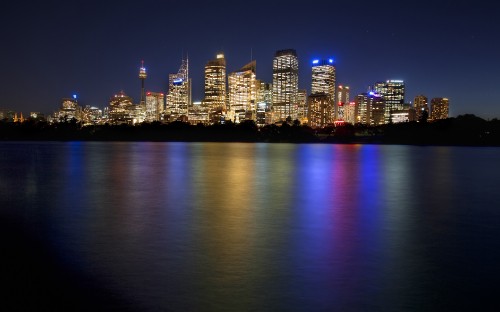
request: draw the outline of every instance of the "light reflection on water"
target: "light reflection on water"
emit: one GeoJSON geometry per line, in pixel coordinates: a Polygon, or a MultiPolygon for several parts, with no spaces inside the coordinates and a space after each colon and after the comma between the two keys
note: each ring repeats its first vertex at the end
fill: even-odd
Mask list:
{"type": "Polygon", "coordinates": [[[413,311],[459,307],[465,297],[488,300],[493,293],[486,285],[497,277],[499,202],[498,186],[500,178],[497,170],[500,148],[429,147],[361,145],[318,145],[218,143],[0,143],[0,178],[2,215],[22,220],[34,235],[42,237],[46,246],[62,263],[115,294],[138,310],[253,310],[413,311]]]}

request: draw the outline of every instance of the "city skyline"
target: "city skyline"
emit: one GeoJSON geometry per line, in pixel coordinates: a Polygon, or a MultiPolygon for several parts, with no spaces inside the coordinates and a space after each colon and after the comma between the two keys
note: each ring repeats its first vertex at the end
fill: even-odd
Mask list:
{"type": "Polygon", "coordinates": [[[202,101],[204,96],[204,67],[220,50],[225,55],[228,74],[256,59],[256,79],[272,84],[272,61],[276,50],[293,49],[297,51],[299,66],[299,88],[311,92],[312,59],[335,58],[337,83],[351,86],[351,99],[379,81],[404,79],[406,87],[406,102],[413,102],[415,96],[422,94],[429,98],[445,97],[450,99],[450,118],[468,112],[484,118],[500,117],[498,78],[500,45],[494,38],[499,29],[493,18],[498,10],[498,4],[480,4],[470,7],[466,2],[432,4],[405,4],[391,2],[382,8],[370,6],[362,1],[349,4],[317,1],[308,5],[309,11],[286,2],[270,3],[256,1],[249,11],[237,4],[225,1],[198,5],[193,10],[180,3],[159,3],[147,0],[143,6],[131,3],[110,3],[102,4],[90,2],[59,3],[55,1],[47,4],[33,4],[28,11],[15,4],[9,4],[2,12],[2,32],[7,43],[3,49],[0,107],[26,113],[33,111],[51,113],[58,109],[62,98],[77,94],[81,105],[106,106],[112,96],[122,90],[138,104],[142,85],[137,76],[142,59],[147,70],[145,89],[152,92],[167,92],[169,74],[177,72],[183,58],[188,57],[193,90],[193,101],[202,101]],[[271,31],[285,21],[278,13],[282,5],[300,17],[288,24],[289,29],[278,36],[271,31]],[[219,6],[223,22],[217,26],[209,18],[219,6]],[[332,7],[332,18],[317,18],[321,9],[332,7]],[[249,23],[236,27],[230,25],[251,18],[249,23]]]}

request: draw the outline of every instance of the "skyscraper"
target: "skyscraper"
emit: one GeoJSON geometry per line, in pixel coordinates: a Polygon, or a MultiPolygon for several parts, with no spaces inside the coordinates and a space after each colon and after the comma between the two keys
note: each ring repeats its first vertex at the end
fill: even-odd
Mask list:
{"type": "Polygon", "coordinates": [[[356,122],[368,125],[381,125],[385,123],[385,101],[383,96],[373,91],[368,92],[370,93],[363,93],[356,96],[356,101],[357,111],[356,122]]]}
{"type": "Polygon", "coordinates": [[[431,101],[431,116],[430,116],[432,120],[447,119],[449,116],[449,99],[447,98],[433,98],[431,101]]]}
{"type": "Polygon", "coordinates": [[[229,108],[228,117],[235,122],[240,122],[246,119],[255,120],[256,104],[256,61],[254,60],[244,66],[239,70],[230,74],[228,78],[229,82],[229,108]]]}
{"type": "Polygon", "coordinates": [[[345,114],[345,107],[349,104],[350,100],[350,87],[348,86],[339,85],[337,88],[337,96],[336,100],[337,112],[336,120],[342,120],[346,121],[345,114]]]}
{"type": "Polygon", "coordinates": [[[226,62],[223,53],[217,53],[216,59],[208,61],[205,67],[205,81],[204,85],[205,95],[203,105],[208,108],[210,116],[211,122],[218,122],[223,114],[225,114],[226,108],[226,62]]]}
{"type": "Polygon", "coordinates": [[[145,120],[149,122],[158,121],[160,120],[160,117],[164,110],[163,105],[164,107],[164,95],[163,93],[151,92],[147,92],[146,96],[145,111],[145,120]]]}
{"type": "Polygon", "coordinates": [[[417,95],[414,99],[414,107],[416,114],[416,119],[420,121],[424,114],[427,114],[427,118],[429,115],[428,98],[426,96],[422,95],[417,95]]]}
{"type": "Polygon", "coordinates": [[[273,113],[275,121],[284,121],[288,118],[295,120],[297,117],[297,104],[298,82],[298,59],[296,51],[292,49],[291,49],[277,51],[273,60],[273,113]]]}
{"type": "Polygon", "coordinates": [[[312,65],[312,79],[310,100],[308,102],[308,110],[310,111],[308,115],[308,122],[311,127],[323,127],[330,123],[333,123],[335,119],[335,93],[336,89],[335,85],[336,81],[335,70],[333,59],[329,59],[327,60],[313,60],[312,65]],[[320,114],[329,114],[325,116],[321,116],[320,114]]]}
{"type": "Polygon", "coordinates": [[[333,100],[335,99],[336,81],[336,71],[333,59],[326,60],[313,60],[312,71],[312,77],[311,94],[325,94],[331,96],[333,100]]]}
{"type": "Polygon", "coordinates": [[[171,116],[169,120],[174,120],[178,118],[183,115],[186,116],[188,115],[188,107],[191,106],[191,79],[189,78],[189,74],[188,59],[182,61],[181,66],[177,74],[169,74],[169,85],[167,97],[166,114],[171,116]]]}
{"type": "Polygon", "coordinates": [[[385,123],[389,123],[391,119],[391,112],[404,109],[405,99],[405,86],[404,81],[400,80],[388,80],[385,82],[380,82],[376,83],[374,87],[374,91],[378,94],[382,95],[386,103],[385,108],[385,123]]]}
{"type": "Polygon", "coordinates": [[[332,100],[331,96],[323,93],[317,93],[309,95],[308,100],[308,125],[313,128],[320,127],[324,127],[333,122],[333,109],[332,100]]]}

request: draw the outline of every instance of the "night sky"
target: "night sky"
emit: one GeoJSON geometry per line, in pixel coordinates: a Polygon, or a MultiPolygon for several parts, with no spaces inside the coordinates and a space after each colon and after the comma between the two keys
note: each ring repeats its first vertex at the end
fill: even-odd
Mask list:
{"type": "Polygon", "coordinates": [[[28,114],[31,110],[49,114],[58,109],[62,98],[78,94],[79,105],[106,106],[110,97],[122,90],[138,102],[140,93],[139,68],[143,59],[148,72],[146,87],[147,91],[167,92],[168,74],[177,72],[183,55],[189,54],[190,73],[193,83],[193,101],[203,99],[203,73],[206,62],[214,58],[218,51],[223,51],[226,57],[228,73],[237,70],[254,58],[257,62],[257,78],[272,83],[272,60],[276,50],[294,48],[299,56],[299,87],[310,91],[312,58],[332,58],[336,60],[337,82],[351,86],[351,99],[377,81],[402,78],[406,84],[406,102],[413,101],[415,95],[422,94],[431,97],[446,97],[450,99],[450,117],[470,113],[488,119],[500,116],[500,4],[483,1],[378,1],[206,1],[202,2],[175,1],[12,1],[0,7],[1,45],[0,107],[28,114]]]}

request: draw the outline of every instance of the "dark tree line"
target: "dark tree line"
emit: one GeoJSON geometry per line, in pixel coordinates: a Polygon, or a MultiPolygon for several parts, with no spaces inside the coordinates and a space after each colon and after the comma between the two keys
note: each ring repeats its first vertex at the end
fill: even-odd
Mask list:
{"type": "Polygon", "coordinates": [[[268,125],[260,128],[252,121],[245,121],[238,124],[227,122],[223,124],[205,125],[201,124],[193,125],[180,121],[164,124],[159,122],[145,123],[133,126],[129,125],[103,125],[83,126],[74,119],[52,124],[42,121],[29,120],[22,123],[0,121],[0,140],[36,140],[67,141],[71,140],[106,141],[145,141],[224,142],[276,142],[305,143],[364,143],[397,144],[450,145],[500,146],[500,120],[496,119],[488,121],[471,114],[468,114],[433,122],[426,121],[401,123],[378,126],[370,126],[359,124],[354,125],[348,124],[314,129],[297,121],[268,125]]]}

